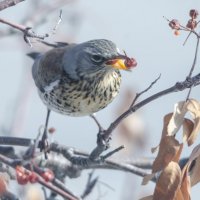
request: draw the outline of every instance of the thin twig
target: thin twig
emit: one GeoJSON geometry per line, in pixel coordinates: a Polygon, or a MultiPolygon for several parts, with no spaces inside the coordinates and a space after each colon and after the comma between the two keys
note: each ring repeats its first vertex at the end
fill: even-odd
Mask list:
{"type": "MultiPolygon", "coordinates": [[[[143,159],[136,160],[130,161],[126,161],[122,163],[118,161],[115,161],[111,159],[107,159],[100,163],[93,161],[88,162],[87,165],[82,165],[82,163],[77,163],[75,164],[79,164],[78,170],[91,169],[105,169],[118,170],[131,173],[142,177],[146,176],[149,172],[149,169],[151,169],[153,162],[154,158],[145,158],[143,159]]],[[[68,160],[71,160],[70,155],[67,155],[66,152],[73,148],[69,147],[52,143],[50,146],[51,151],[61,154],[68,160]]],[[[6,137],[5,136],[6,140],[4,140],[4,136],[0,136],[0,145],[2,141],[4,141],[7,141],[7,145],[19,145],[23,144],[24,146],[28,146],[29,142],[28,141],[33,141],[30,139],[18,138],[18,140],[13,139],[15,138],[10,137],[9,144],[6,137]],[[25,140],[27,141],[25,144],[24,141],[25,140]],[[20,142],[21,139],[23,142],[20,142]]],[[[88,160],[90,154],[76,149],[73,149],[74,156],[80,156],[86,160],[88,160]]],[[[62,187],[65,185],[56,179],[52,183],[61,189],[62,189],[66,191],[72,195],[75,195],[67,189],[62,187]],[[57,184],[55,181],[57,180],[57,184]]],[[[179,163],[182,168],[187,162],[188,158],[182,158],[179,163]]],[[[54,165],[59,166],[63,164],[63,160],[57,159],[56,160],[54,164],[54,165]]],[[[70,170],[66,165],[66,170],[64,166],[63,165],[62,169],[69,171],[70,170]]],[[[49,157],[49,162],[51,162],[51,157],[49,157]]],[[[39,159],[38,162],[40,162],[39,159]]],[[[47,166],[49,165],[48,163],[47,166]]]]}
{"type": "Polygon", "coordinates": [[[99,129],[99,133],[100,132],[104,130],[102,126],[96,117],[94,113],[89,116],[94,120],[97,125],[99,129]]]}
{"type": "Polygon", "coordinates": [[[183,47],[185,45],[189,38],[192,33],[191,31],[190,31],[183,44],[183,47]]]}
{"type": "Polygon", "coordinates": [[[153,85],[160,79],[161,75],[161,73],[147,88],[139,93],[137,93],[130,106],[130,109],[132,107],[140,96],[152,88],[153,85]]]}
{"type": "Polygon", "coordinates": [[[58,27],[62,20],[62,8],[60,11],[59,18],[56,24],[53,29],[52,33],[55,34],[57,29],[58,29],[58,27]]]}
{"type": "Polygon", "coordinates": [[[125,148],[123,145],[119,147],[110,152],[103,156],[102,157],[104,160],[108,158],[109,157],[110,157],[117,152],[125,148]]]}
{"type": "Polygon", "coordinates": [[[198,53],[199,45],[200,35],[197,39],[196,47],[195,52],[195,54],[192,66],[189,73],[188,77],[191,77],[195,67],[197,61],[198,53]]]}
{"type": "Polygon", "coordinates": [[[23,1],[26,1],[24,0],[3,0],[5,1],[1,1],[0,4],[0,11],[10,7],[13,6],[14,6],[19,3],[23,1]]]}
{"type": "Polygon", "coordinates": [[[97,181],[98,181],[98,177],[96,177],[93,179],[94,170],[91,170],[93,171],[89,173],[87,183],[84,191],[82,195],[81,196],[82,199],[86,198],[93,190],[96,185],[97,181]]]}
{"type": "MultiPolygon", "coordinates": [[[[200,36],[198,38],[197,36],[197,41],[195,50],[195,54],[192,66],[190,70],[189,74],[187,78],[190,79],[191,77],[197,62],[198,52],[199,48],[199,44],[200,36]]],[[[186,97],[186,101],[188,101],[189,98],[193,87],[191,84],[191,87],[190,87],[186,97]]]]}
{"type": "Polygon", "coordinates": [[[32,46],[30,42],[29,38],[37,38],[43,40],[47,37],[49,37],[49,34],[39,35],[34,32],[31,27],[26,27],[22,25],[11,22],[4,19],[0,18],[0,22],[12,27],[13,28],[18,30],[22,32],[23,32],[24,36],[24,38],[25,42],[29,44],[31,46],[32,46]]]}

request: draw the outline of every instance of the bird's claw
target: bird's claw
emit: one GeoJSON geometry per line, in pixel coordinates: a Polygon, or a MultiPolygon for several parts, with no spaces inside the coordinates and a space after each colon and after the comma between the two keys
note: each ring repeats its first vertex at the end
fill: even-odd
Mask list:
{"type": "Polygon", "coordinates": [[[45,129],[42,137],[43,138],[39,141],[39,145],[38,145],[41,153],[43,150],[45,157],[45,159],[49,158],[47,157],[47,153],[50,152],[48,150],[49,144],[46,131],[45,129]]]}

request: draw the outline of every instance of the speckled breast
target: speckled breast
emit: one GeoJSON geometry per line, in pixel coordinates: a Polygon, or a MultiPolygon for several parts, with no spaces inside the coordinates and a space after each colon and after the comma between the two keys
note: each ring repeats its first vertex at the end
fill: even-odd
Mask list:
{"type": "Polygon", "coordinates": [[[108,73],[103,76],[97,76],[84,79],[77,81],[71,81],[64,79],[54,88],[51,91],[39,92],[40,97],[44,103],[49,109],[59,113],[68,115],[73,116],[80,116],[89,115],[98,111],[109,105],[119,92],[121,79],[121,74],[117,71],[112,71],[112,73],[108,73]]]}

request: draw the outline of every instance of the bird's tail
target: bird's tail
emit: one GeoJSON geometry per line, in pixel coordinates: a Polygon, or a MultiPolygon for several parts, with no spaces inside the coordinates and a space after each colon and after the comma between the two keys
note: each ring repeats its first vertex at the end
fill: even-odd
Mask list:
{"type": "Polygon", "coordinates": [[[41,53],[37,52],[31,52],[26,55],[28,56],[35,60],[41,53]]]}

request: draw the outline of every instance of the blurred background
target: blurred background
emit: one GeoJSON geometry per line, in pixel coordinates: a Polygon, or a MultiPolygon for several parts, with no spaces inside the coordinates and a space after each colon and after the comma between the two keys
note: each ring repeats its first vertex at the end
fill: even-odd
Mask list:
{"type": "MultiPolygon", "coordinates": [[[[129,0],[47,0],[28,0],[1,12],[0,17],[10,21],[32,27],[39,34],[51,33],[58,19],[61,8],[63,12],[63,19],[56,32],[49,37],[48,41],[52,42],[56,41],[73,42],[77,43],[93,39],[102,38],[109,39],[116,43],[119,48],[126,51],[127,55],[136,58],[138,65],[132,72],[122,72],[123,79],[120,94],[111,105],[97,113],[97,117],[105,129],[121,113],[130,105],[135,93],[143,90],[161,74],[161,78],[152,89],[143,95],[140,100],[168,87],[172,86],[175,82],[184,80],[190,70],[194,56],[196,41],[192,35],[184,46],[182,45],[188,34],[183,32],[176,37],[163,16],[172,19],[178,19],[185,26],[189,18],[189,10],[194,8],[200,11],[200,1],[162,0],[141,1],[129,0]]],[[[7,26],[0,23],[0,89],[1,93],[0,104],[0,127],[2,135],[35,138],[39,128],[44,122],[46,115],[46,109],[39,98],[31,76],[31,68],[33,61],[25,54],[32,51],[45,51],[45,46],[34,41],[32,49],[23,40],[21,32],[14,32],[7,26]]],[[[111,149],[124,144],[126,149],[114,157],[120,161],[137,159],[143,157],[155,157],[151,153],[150,148],[156,146],[159,142],[162,129],[162,119],[165,114],[173,111],[174,103],[186,99],[187,91],[166,95],[150,103],[128,118],[115,132],[111,144],[111,149]]],[[[145,186],[141,186],[142,178],[128,173],[106,170],[96,170],[95,173],[100,181],[94,191],[88,198],[92,200],[97,199],[133,200],[152,193],[155,185],[151,183],[145,186]]],[[[56,132],[53,137],[54,141],[89,152],[95,147],[96,142],[97,126],[89,117],[83,117],[75,118],[52,113],[49,125],[56,128],[56,132]]],[[[68,179],[66,184],[74,193],[79,194],[84,190],[89,170],[83,172],[79,179],[68,179]]],[[[192,190],[192,199],[197,200],[200,186],[196,185],[192,190]]],[[[192,90],[191,96],[199,101],[199,86],[192,90]]],[[[194,146],[184,149],[183,156],[189,156],[194,146]]],[[[196,67],[194,74],[199,73],[199,59],[196,67]]]]}

